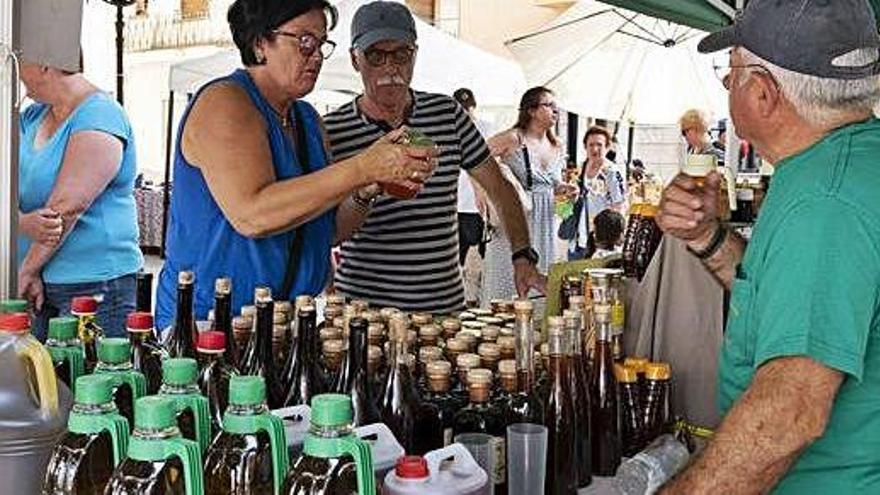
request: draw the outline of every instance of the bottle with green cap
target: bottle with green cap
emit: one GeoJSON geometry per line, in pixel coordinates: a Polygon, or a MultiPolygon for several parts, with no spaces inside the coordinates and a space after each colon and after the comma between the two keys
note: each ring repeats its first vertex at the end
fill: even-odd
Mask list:
{"type": "Polygon", "coordinates": [[[107,375],[114,379],[114,401],[119,411],[129,422],[130,426],[134,425],[134,402],[146,395],[146,381],[143,374],[133,369],[131,358],[131,351],[130,342],[124,338],[105,338],[100,341],[97,352],[98,362],[93,373],[107,375]]]}
{"type": "Polygon", "coordinates": [[[114,379],[105,375],[88,375],[77,378],[76,385],[75,401],[68,419],[68,432],[54,448],[44,480],[43,493],[50,494],[102,494],[114,470],[126,456],[129,438],[129,426],[127,420],[119,414],[113,399],[114,379]]]}
{"type": "Polygon", "coordinates": [[[232,376],[229,385],[229,405],[223,417],[223,429],[210,446],[205,461],[205,479],[206,493],[249,495],[264,494],[279,494],[289,463],[285,431],[281,418],[270,414],[266,402],[266,381],[260,376],[232,376]]]}
{"type": "Polygon", "coordinates": [[[28,309],[28,305],[26,300],[20,299],[10,299],[6,300],[0,300],[0,314],[26,313],[28,309]]]}
{"type": "Polygon", "coordinates": [[[162,370],[163,382],[158,395],[168,397],[174,400],[176,407],[176,416],[181,435],[186,439],[195,441],[199,445],[202,455],[206,452],[210,439],[211,423],[208,399],[201,394],[197,381],[198,377],[198,365],[195,359],[187,358],[169,358],[162,362],[162,370]]]}
{"type": "Polygon", "coordinates": [[[116,468],[104,493],[106,495],[204,495],[203,473],[198,444],[183,438],[176,424],[174,401],[166,396],[151,396],[139,399],[136,403],[136,419],[135,428],[130,440],[127,458],[116,468]]]}
{"type": "Polygon", "coordinates": [[[321,495],[325,494],[342,495],[376,495],[376,487],[370,446],[353,434],[352,424],[353,416],[350,396],[338,394],[322,394],[314,397],[311,403],[311,424],[309,432],[304,441],[303,454],[294,464],[285,480],[282,495],[321,495]]]}
{"type": "Polygon", "coordinates": [[[49,320],[48,337],[46,343],[46,347],[52,359],[57,378],[63,381],[75,394],[75,386],[77,378],[85,374],[83,349],[77,336],[78,322],[76,318],[70,317],[57,317],[49,320]]]}

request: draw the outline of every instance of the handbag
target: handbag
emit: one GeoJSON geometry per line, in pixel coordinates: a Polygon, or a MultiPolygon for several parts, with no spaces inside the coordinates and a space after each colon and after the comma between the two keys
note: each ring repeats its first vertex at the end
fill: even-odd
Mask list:
{"type": "Polygon", "coordinates": [[[583,193],[578,196],[573,208],[573,213],[563,220],[560,224],[557,231],[557,237],[562,240],[571,241],[577,238],[580,220],[583,213],[585,196],[583,193]]]}

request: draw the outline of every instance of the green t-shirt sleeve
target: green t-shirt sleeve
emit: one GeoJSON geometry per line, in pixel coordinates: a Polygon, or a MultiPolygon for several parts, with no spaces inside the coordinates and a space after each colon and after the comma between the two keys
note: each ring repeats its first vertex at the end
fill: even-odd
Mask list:
{"type": "Polygon", "coordinates": [[[763,268],[756,286],[755,315],[755,370],[770,359],[786,356],[806,356],[861,381],[867,344],[877,306],[880,265],[878,247],[868,223],[851,205],[831,195],[802,202],[793,208],[782,223],[775,229],[761,264],[763,268]]]}

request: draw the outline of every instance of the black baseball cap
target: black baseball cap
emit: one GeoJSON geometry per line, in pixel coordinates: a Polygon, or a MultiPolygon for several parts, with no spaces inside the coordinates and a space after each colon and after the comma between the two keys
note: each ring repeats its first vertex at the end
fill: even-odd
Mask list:
{"type": "Polygon", "coordinates": [[[388,1],[376,1],[361,6],[355,13],[351,27],[351,34],[352,46],[364,51],[377,42],[391,40],[415,44],[417,36],[414,18],[405,4],[388,1]]]}
{"type": "Polygon", "coordinates": [[[880,74],[880,58],[861,66],[842,65],[833,63],[836,58],[858,49],[877,49],[880,45],[875,13],[866,0],[751,0],[733,25],[711,34],[701,40],[697,49],[704,54],[735,46],[741,46],[762,58],[780,67],[799,73],[823,78],[844,79],[859,79],[880,74]]]}

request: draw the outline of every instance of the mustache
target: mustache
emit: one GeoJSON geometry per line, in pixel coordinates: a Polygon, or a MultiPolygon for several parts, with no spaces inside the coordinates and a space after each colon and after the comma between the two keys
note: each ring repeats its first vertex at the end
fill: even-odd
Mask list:
{"type": "Polygon", "coordinates": [[[379,86],[402,85],[407,85],[406,81],[402,77],[398,75],[393,75],[389,76],[382,76],[377,79],[376,84],[379,86]]]}

